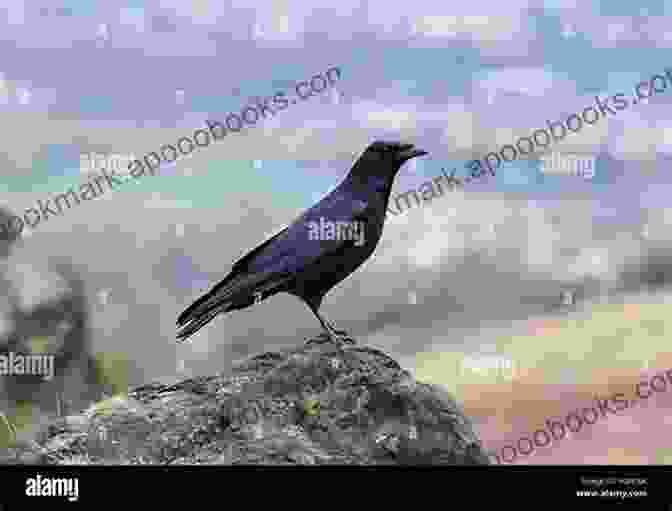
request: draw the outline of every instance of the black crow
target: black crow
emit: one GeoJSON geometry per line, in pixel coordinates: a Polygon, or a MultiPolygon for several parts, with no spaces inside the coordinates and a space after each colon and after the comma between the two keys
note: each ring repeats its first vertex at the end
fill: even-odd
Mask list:
{"type": "Polygon", "coordinates": [[[414,148],[413,144],[376,141],[365,150],[343,181],[330,193],[286,227],[236,262],[228,276],[185,310],[178,318],[178,342],[184,341],[221,313],[242,309],[280,292],[292,294],[306,303],[331,339],[343,343],[345,332],[336,330],[318,311],[324,297],[329,290],[353,272],[372,254],[381,236],[393,180],[405,161],[429,153],[414,148]]]}

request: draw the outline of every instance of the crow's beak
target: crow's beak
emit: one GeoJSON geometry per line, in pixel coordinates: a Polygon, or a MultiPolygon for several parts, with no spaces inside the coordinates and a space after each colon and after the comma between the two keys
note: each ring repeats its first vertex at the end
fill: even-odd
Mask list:
{"type": "Polygon", "coordinates": [[[413,144],[401,144],[399,151],[399,158],[405,161],[413,158],[429,154],[428,152],[421,150],[415,148],[413,144]]]}

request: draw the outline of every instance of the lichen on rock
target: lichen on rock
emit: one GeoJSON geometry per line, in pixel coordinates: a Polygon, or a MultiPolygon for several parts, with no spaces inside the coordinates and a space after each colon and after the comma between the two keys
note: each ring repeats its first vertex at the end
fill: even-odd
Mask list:
{"type": "Polygon", "coordinates": [[[377,465],[490,464],[469,420],[448,392],[436,386],[417,382],[390,357],[370,347],[337,345],[324,338],[316,338],[298,348],[260,354],[236,364],[232,374],[193,378],[170,385],[152,383],[131,389],[128,393],[93,405],[79,415],[62,418],[47,427],[32,446],[15,447],[13,456],[0,456],[11,463],[36,462],[47,464],[154,464],[377,465]]]}

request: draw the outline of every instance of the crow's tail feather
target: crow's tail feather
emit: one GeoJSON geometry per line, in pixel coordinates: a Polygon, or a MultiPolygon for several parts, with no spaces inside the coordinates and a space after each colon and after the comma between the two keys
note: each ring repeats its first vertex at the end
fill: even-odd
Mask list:
{"type": "Polygon", "coordinates": [[[213,319],[221,312],[225,312],[227,304],[224,306],[215,308],[196,319],[193,320],[184,326],[182,328],[177,334],[177,342],[180,343],[185,341],[213,319]]]}
{"type": "Polygon", "coordinates": [[[215,305],[230,296],[237,287],[234,277],[228,277],[212,289],[197,299],[178,316],[177,321],[177,326],[180,327],[193,320],[210,309],[215,305]]]}
{"type": "Polygon", "coordinates": [[[226,279],[193,303],[177,318],[177,325],[182,329],[177,333],[178,342],[182,342],[212,320],[217,314],[254,303],[254,295],[258,294],[263,298],[267,297],[274,291],[278,291],[281,286],[293,277],[284,275],[252,274],[250,275],[240,275],[226,279]]]}
{"type": "Polygon", "coordinates": [[[215,286],[209,291],[199,298],[180,314],[177,320],[177,325],[180,327],[191,321],[198,318],[212,309],[230,301],[237,300],[252,296],[263,283],[268,280],[269,275],[259,274],[243,275],[231,275],[215,286]]]}

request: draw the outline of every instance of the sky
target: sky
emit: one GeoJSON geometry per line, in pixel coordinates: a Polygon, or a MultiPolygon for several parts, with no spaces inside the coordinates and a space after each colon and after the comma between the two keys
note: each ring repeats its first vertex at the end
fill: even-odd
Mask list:
{"type": "MultiPolygon", "coordinates": [[[[0,185],[4,204],[19,214],[37,202],[85,181],[79,158],[82,152],[142,156],[225,117],[281,90],[291,94],[293,85],[337,66],[342,74],[333,87],[224,138],[146,176],[24,231],[22,251],[47,263],[58,256],[73,259],[87,276],[94,315],[94,349],[127,353],[132,366],[130,383],[226,370],[235,359],[275,347],[294,345],[320,331],[308,307],[286,294],[216,320],[184,346],[174,345],[175,319],[184,308],[228,273],[233,262],[334,188],[368,144],[380,138],[409,141],[430,153],[405,165],[394,183],[393,196],[451,169],[464,176],[466,164],[596,103],[595,96],[633,95],[633,86],[671,68],[670,2],[482,1],[357,2],[162,0],[142,2],[51,2],[7,0],[0,7],[0,118],[3,170],[0,185]]],[[[502,165],[494,176],[388,219],[384,235],[373,257],[327,296],[321,312],[364,344],[372,343],[405,360],[427,350],[479,350],[486,332],[560,308],[567,288],[581,300],[603,295],[642,292],[653,259],[666,284],[672,274],[665,263],[670,245],[672,122],[672,82],[664,91],[567,136],[547,150],[589,158],[596,168],[593,179],[541,172],[539,154],[502,165]]]]}

